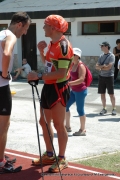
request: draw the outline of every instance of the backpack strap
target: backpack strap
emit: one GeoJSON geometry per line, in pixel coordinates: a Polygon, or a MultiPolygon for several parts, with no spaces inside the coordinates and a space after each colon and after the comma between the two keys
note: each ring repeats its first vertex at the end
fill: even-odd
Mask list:
{"type": "Polygon", "coordinates": [[[110,54],[110,52],[105,58],[101,64],[102,65],[103,65],[110,54]]]}
{"type": "Polygon", "coordinates": [[[76,72],[77,71],[78,73],[78,70],[81,64],[83,64],[85,68],[86,72],[84,81],[85,81],[87,74],[87,70],[86,66],[83,62],[79,62],[78,65],[76,72]]]}

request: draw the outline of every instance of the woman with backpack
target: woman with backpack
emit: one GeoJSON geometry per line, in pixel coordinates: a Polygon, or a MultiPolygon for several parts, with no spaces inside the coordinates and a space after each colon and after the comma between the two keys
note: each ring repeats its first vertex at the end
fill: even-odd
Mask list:
{"type": "Polygon", "coordinates": [[[71,89],[70,99],[68,100],[66,108],[66,125],[65,125],[67,132],[71,132],[72,131],[70,125],[70,111],[69,109],[72,104],[76,102],[77,110],[78,113],[80,118],[80,128],[77,132],[73,133],[73,136],[86,136],[86,128],[85,130],[86,116],[84,110],[85,97],[87,96],[87,92],[86,77],[86,70],[87,72],[86,66],[82,63],[81,59],[81,55],[82,51],[78,48],[73,48],[74,57],[73,62],[71,66],[70,74],[71,76],[71,80],[69,81],[69,85],[71,89]]]}

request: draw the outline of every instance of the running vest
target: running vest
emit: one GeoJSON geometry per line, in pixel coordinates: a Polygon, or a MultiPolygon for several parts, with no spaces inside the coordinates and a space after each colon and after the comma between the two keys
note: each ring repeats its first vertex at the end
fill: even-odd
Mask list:
{"type": "Polygon", "coordinates": [[[67,72],[64,78],[60,79],[49,80],[45,80],[45,84],[51,84],[63,82],[69,79],[70,76],[69,72],[69,68],[73,59],[73,51],[72,47],[70,43],[65,37],[64,34],[58,41],[54,43],[50,42],[49,47],[48,45],[48,50],[46,54],[45,67],[45,72],[48,73],[56,71],[60,68],[64,68],[68,71],[67,72]]]}
{"type": "MultiPolygon", "coordinates": [[[[0,31],[0,71],[2,71],[2,65],[3,51],[1,44],[4,39],[9,35],[14,34],[9,30],[2,30],[4,31],[0,31]]],[[[0,75],[0,87],[5,86],[9,84],[9,80],[5,79],[3,79],[0,75]]],[[[11,72],[12,71],[13,63],[13,52],[12,54],[9,66],[8,71],[11,72]]]]}

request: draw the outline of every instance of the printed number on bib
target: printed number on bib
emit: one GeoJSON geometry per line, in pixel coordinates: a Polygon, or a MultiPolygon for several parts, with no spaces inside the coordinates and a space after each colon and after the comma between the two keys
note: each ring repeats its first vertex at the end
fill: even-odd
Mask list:
{"type": "Polygon", "coordinates": [[[45,62],[45,73],[47,73],[51,72],[51,71],[53,64],[53,63],[46,61],[45,62]]]}

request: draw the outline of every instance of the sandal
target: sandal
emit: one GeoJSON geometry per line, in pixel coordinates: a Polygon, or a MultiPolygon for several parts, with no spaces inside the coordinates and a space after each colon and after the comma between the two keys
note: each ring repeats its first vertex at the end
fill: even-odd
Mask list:
{"type": "Polygon", "coordinates": [[[73,132],[73,136],[86,136],[86,130],[82,131],[80,128],[80,130],[74,133],[73,132]]]}
{"type": "Polygon", "coordinates": [[[67,132],[71,132],[72,131],[71,127],[67,127],[65,126],[67,132]]]}
{"type": "Polygon", "coordinates": [[[0,167],[0,174],[9,173],[13,173],[20,172],[22,168],[22,166],[19,166],[15,168],[13,165],[13,164],[6,162],[4,166],[2,167],[0,167]]]}
{"type": "Polygon", "coordinates": [[[5,154],[5,159],[8,163],[12,163],[11,164],[16,162],[16,158],[11,159],[6,155],[5,154]]]}

